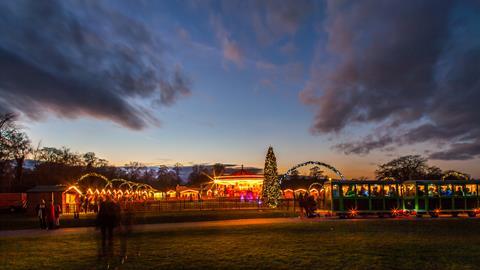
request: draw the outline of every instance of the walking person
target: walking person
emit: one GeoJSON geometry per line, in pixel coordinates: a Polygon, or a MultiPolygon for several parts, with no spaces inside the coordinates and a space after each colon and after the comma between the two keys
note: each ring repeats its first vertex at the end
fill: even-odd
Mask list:
{"type": "Polygon", "coordinates": [[[59,204],[55,204],[54,208],[55,212],[55,225],[57,229],[60,225],[60,221],[59,223],[60,217],[60,216],[62,212],[61,206],[59,204]]]}
{"type": "Polygon", "coordinates": [[[42,199],[40,203],[36,206],[36,210],[38,218],[39,218],[40,227],[41,229],[45,229],[47,228],[46,221],[46,205],[45,200],[42,199]]]}
{"type": "Polygon", "coordinates": [[[54,201],[49,201],[46,208],[46,214],[47,228],[48,230],[52,230],[55,229],[55,208],[53,202],[54,201]]]}
{"type": "Polygon", "coordinates": [[[113,253],[113,249],[114,237],[113,232],[115,227],[118,226],[120,219],[120,209],[119,205],[112,201],[110,196],[107,196],[105,200],[100,202],[99,206],[99,210],[97,216],[97,228],[99,228],[101,233],[101,248],[99,252],[100,257],[106,257],[104,256],[112,257],[113,253]]]}

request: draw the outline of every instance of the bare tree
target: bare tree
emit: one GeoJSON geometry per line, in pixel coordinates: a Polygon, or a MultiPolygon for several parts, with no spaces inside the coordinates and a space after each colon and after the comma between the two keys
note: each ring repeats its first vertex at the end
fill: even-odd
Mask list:
{"type": "Polygon", "coordinates": [[[7,166],[10,167],[13,160],[15,162],[15,169],[14,178],[17,185],[22,183],[23,167],[25,159],[32,151],[31,143],[26,133],[22,132],[14,123],[15,118],[15,114],[5,114],[0,117],[0,177],[5,181],[9,183],[7,185],[10,190],[12,188],[11,177],[5,175],[5,170],[7,166]]]}
{"type": "Polygon", "coordinates": [[[21,132],[17,131],[12,132],[10,139],[11,143],[11,156],[15,161],[15,183],[21,185],[22,185],[23,168],[26,157],[33,152],[30,140],[25,132],[21,132]]]}
{"type": "MultiPolygon", "coordinates": [[[[427,164],[427,159],[422,157],[419,155],[406,155],[408,156],[403,156],[381,165],[379,167],[375,172],[378,179],[393,178],[400,181],[410,180],[421,179],[425,178],[428,173],[430,168],[427,164]]],[[[430,173],[434,173],[437,169],[432,168],[430,173]]]]}

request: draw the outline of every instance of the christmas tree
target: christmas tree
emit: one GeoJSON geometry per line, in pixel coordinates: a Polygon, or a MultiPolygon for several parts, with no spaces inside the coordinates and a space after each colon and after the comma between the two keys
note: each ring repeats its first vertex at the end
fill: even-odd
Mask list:
{"type": "Polygon", "coordinates": [[[267,153],[265,161],[264,173],[263,190],[262,194],[264,203],[265,203],[274,209],[279,203],[281,195],[280,183],[277,172],[277,164],[275,155],[271,146],[270,146],[267,153]]]}

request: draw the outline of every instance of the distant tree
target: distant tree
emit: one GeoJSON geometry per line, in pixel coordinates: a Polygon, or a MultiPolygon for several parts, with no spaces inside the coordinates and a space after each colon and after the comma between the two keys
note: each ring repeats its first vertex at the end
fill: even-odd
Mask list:
{"type": "Polygon", "coordinates": [[[127,165],[126,163],[124,167],[125,169],[127,174],[127,178],[132,181],[138,181],[142,176],[147,168],[146,167],[143,163],[137,162],[129,162],[127,165]]]}
{"type": "Polygon", "coordinates": [[[190,174],[188,178],[188,184],[194,186],[199,186],[204,183],[208,182],[211,180],[209,176],[210,172],[209,172],[208,168],[202,165],[195,165],[192,167],[192,171],[190,174]]]}
{"type": "Polygon", "coordinates": [[[291,171],[289,179],[291,181],[298,181],[299,179],[299,172],[296,168],[295,170],[291,171]]]}
{"type": "Polygon", "coordinates": [[[429,167],[427,163],[427,159],[419,155],[406,155],[408,156],[403,156],[381,165],[380,164],[378,168],[375,172],[377,179],[393,178],[400,181],[420,179],[424,179],[428,178],[434,180],[439,178],[439,173],[441,176],[441,171],[437,166],[429,167]]]}
{"type": "Polygon", "coordinates": [[[262,194],[264,202],[272,208],[277,207],[280,201],[281,194],[281,190],[280,183],[278,176],[277,163],[275,155],[272,147],[270,146],[267,152],[264,169],[264,176],[263,189],[262,194]]]}
{"type": "Polygon", "coordinates": [[[22,181],[24,162],[27,156],[33,151],[30,140],[27,135],[27,134],[23,132],[19,132],[18,130],[14,130],[11,135],[9,139],[11,142],[11,149],[10,151],[12,159],[15,160],[15,184],[22,185],[22,181]]]}
{"type": "Polygon", "coordinates": [[[11,164],[10,143],[7,139],[7,135],[11,133],[12,128],[14,127],[14,123],[15,115],[10,113],[0,115],[0,178],[3,182],[7,179],[6,173],[11,164]]]}
{"type": "Polygon", "coordinates": [[[88,152],[84,154],[83,155],[83,160],[86,166],[87,171],[90,170],[97,165],[98,161],[98,158],[97,158],[95,153],[93,152],[88,152]]]}
{"type": "Polygon", "coordinates": [[[212,172],[213,175],[211,176],[220,176],[224,174],[225,170],[225,165],[220,163],[216,163],[213,165],[212,172]]]}
{"type": "Polygon", "coordinates": [[[180,163],[178,162],[174,164],[174,170],[178,179],[180,179],[180,172],[183,165],[180,163]]]}
{"type": "Polygon", "coordinates": [[[324,175],[324,171],[318,166],[312,166],[314,167],[310,168],[310,177],[314,178],[316,180],[326,177],[324,175]]]}
{"type": "Polygon", "coordinates": [[[8,114],[0,116],[0,177],[6,189],[13,191],[14,185],[18,186],[22,186],[23,167],[25,159],[31,152],[32,150],[30,141],[26,133],[22,132],[14,123],[15,116],[12,114],[8,114]],[[15,181],[13,185],[11,175],[5,174],[7,166],[11,168],[12,161],[15,161],[14,179],[15,181]]]}
{"type": "Polygon", "coordinates": [[[423,178],[430,180],[441,180],[443,175],[442,171],[439,167],[435,166],[430,166],[432,167],[427,167],[425,171],[425,177],[423,178]]]}
{"type": "Polygon", "coordinates": [[[164,190],[169,188],[173,188],[178,184],[180,184],[179,179],[174,171],[169,170],[168,166],[162,165],[158,167],[157,174],[157,182],[154,186],[159,189],[164,190]]]}
{"type": "Polygon", "coordinates": [[[63,147],[59,148],[51,147],[43,147],[36,155],[39,161],[43,163],[54,163],[63,165],[68,166],[81,166],[84,164],[81,156],[77,153],[72,152],[69,148],[63,146],[63,147]]]}
{"type": "Polygon", "coordinates": [[[169,173],[169,169],[168,167],[164,165],[160,165],[157,170],[157,177],[161,177],[167,175],[169,173]]]}
{"type": "Polygon", "coordinates": [[[108,160],[100,158],[97,160],[96,167],[105,167],[109,166],[109,164],[108,160]]]}

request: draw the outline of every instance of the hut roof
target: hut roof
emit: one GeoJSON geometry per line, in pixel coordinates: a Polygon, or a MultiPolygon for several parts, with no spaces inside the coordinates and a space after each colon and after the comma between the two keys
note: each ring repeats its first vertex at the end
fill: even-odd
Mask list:
{"type": "Polygon", "coordinates": [[[68,189],[66,185],[38,185],[26,191],[28,193],[34,193],[51,192],[63,192],[68,189]]]}

